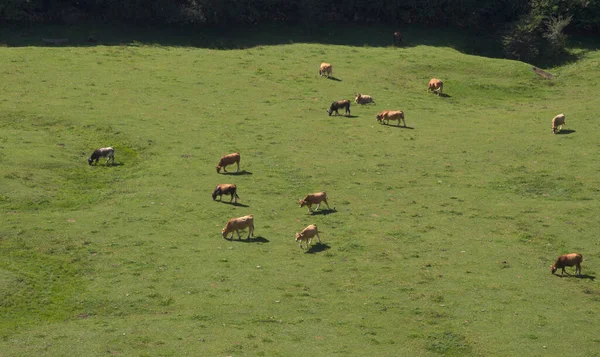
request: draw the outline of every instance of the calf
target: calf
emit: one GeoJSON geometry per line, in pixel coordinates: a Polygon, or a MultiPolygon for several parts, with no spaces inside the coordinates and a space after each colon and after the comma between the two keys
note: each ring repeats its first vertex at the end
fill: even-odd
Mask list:
{"type": "Polygon", "coordinates": [[[318,210],[322,201],[323,202],[327,205],[328,209],[330,209],[327,202],[327,194],[324,192],[319,192],[317,193],[309,194],[303,199],[299,200],[300,206],[301,207],[306,206],[308,207],[308,211],[310,214],[312,204],[317,204],[316,210],[318,210]]]}
{"type": "Polygon", "coordinates": [[[376,116],[377,121],[378,121],[385,124],[389,124],[389,120],[397,120],[398,122],[398,126],[400,126],[400,124],[401,120],[404,124],[404,128],[406,125],[403,111],[393,111],[387,110],[379,113],[376,116]]]}
{"type": "Polygon", "coordinates": [[[437,93],[438,95],[442,95],[443,87],[443,83],[441,80],[434,78],[432,78],[429,82],[428,87],[428,91],[432,91],[433,93],[437,93]]]}
{"type": "Polygon", "coordinates": [[[98,161],[101,157],[106,158],[107,158],[106,163],[108,163],[110,159],[111,161],[112,159],[112,164],[114,164],[114,148],[112,147],[105,147],[107,148],[102,148],[96,149],[88,159],[89,166],[93,164],[91,163],[97,163],[98,161]]]}
{"type": "Polygon", "coordinates": [[[358,104],[365,105],[363,104],[373,103],[373,104],[375,103],[372,97],[368,95],[363,95],[359,93],[355,95],[355,103],[358,104]]]}
{"type": "Polygon", "coordinates": [[[296,237],[295,241],[300,243],[299,245],[302,250],[302,244],[303,240],[306,244],[306,246],[307,250],[315,235],[316,235],[320,243],[320,239],[318,229],[316,225],[309,225],[299,233],[296,233],[296,237]]]}
{"type": "Polygon", "coordinates": [[[239,231],[248,228],[249,230],[247,239],[249,239],[251,235],[254,236],[254,221],[252,215],[248,215],[242,217],[230,219],[222,230],[222,235],[224,239],[227,239],[228,234],[231,233],[231,239],[233,239],[233,232],[236,231],[238,235],[238,239],[241,240],[241,237],[239,231]]]}
{"type": "Polygon", "coordinates": [[[393,37],[393,43],[395,46],[399,46],[402,41],[402,34],[399,32],[394,32],[393,37]]]}
{"type": "Polygon", "coordinates": [[[338,114],[339,116],[338,109],[344,108],[345,110],[345,114],[350,115],[350,101],[348,100],[338,100],[340,101],[333,102],[330,107],[328,111],[329,116],[331,116],[333,112],[335,112],[337,116],[338,114]]]}
{"type": "Polygon", "coordinates": [[[332,65],[328,63],[323,62],[320,66],[319,73],[320,76],[326,75],[326,76],[328,79],[331,75],[332,77],[332,65]]]}
{"type": "Polygon", "coordinates": [[[236,153],[229,154],[221,157],[221,158],[216,168],[218,174],[222,168],[225,173],[227,172],[225,168],[227,165],[231,165],[235,163],[237,164],[237,168],[236,172],[240,171],[239,170],[240,156],[239,152],[234,152],[236,153]]]}
{"type": "Polygon", "coordinates": [[[553,275],[558,268],[562,268],[561,274],[566,273],[564,268],[567,267],[576,266],[576,271],[575,269],[577,275],[581,275],[581,265],[583,258],[581,254],[575,253],[569,253],[571,254],[566,254],[559,256],[556,262],[551,266],[551,271],[553,275]]]}
{"type": "Polygon", "coordinates": [[[237,189],[235,184],[218,184],[212,194],[213,201],[214,200],[216,200],[217,195],[219,198],[220,202],[222,199],[222,195],[225,194],[225,195],[230,194],[231,196],[230,203],[232,202],[235,197],[235,204],[239,198],[237,194],[237,189]]]}
{"type": "Polygon", "coordinates": [[[565,115],[561,113],[561,114],[556,115],[552,120],[552,133],[556,134],[557,132],[561,130],[563,125],[565,125],[565,115]]]}

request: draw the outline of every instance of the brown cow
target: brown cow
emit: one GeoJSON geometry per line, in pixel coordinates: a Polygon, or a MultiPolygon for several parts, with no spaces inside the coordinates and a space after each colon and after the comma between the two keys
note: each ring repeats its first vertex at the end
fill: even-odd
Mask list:
{"type": "Polygon", "coordinates": [[[365,104],[371,103],[375,104],[375,103],[372,97],[368,95],[364,95],[359,93],[355,95],[355,103],[358,104],[364,105],[365,104]]]}
{"type": "Polygon", "coordinates": [[[240,235],[239,230],[243,230],[249,228],[248,236],[247,239],[249,239],[251,235],[254,236],[254,220],[252,215],[248,215],[242,217],[230,219],[222,230],[222,235],[224,239],[227,239],[228,234],[231,233],[231,239],[233,239],[233,232],[236,231],[238,235],[238,239],[241,240],[241,236],[240,235]]]}
{"type": "Polygon", "coordinates": [[[428,91],[432,91],[433,93],[437,93],[438,95],[442,95],[443,87],[443,83],[441,80],[434,78],[432,78],[429,82],[428,87],[428,91]]]}
{"type": "Polygon", "coordinates": [[[345,115],[351,115],[350,108],[350,104],[352,103],[348,100],[341,100],[334,102],[330,105],[330,109],[327,111],[330,117],[334,111],[335,112],[337,116],[339,114],[338,110],[344,108],[345,110],[345,115]]]}
{"type": "Polygon", "coordinates": [[[332,65],[328,63],[323,62],[320,66],[319,73],[320,76],[326,75],[326,76],[328,79],[331,75],[332,77],[332,65]]]}
{"type": "Polygon", "coordinates": [[[316,235],[320,243],[320,239],[318,229],[316,225],[309,225],[299,233],[296,233],[296,237],[295,241],[300,243],[300,248],[303,249],[302,244],[303,240],[306,244],[307,250],[315,235],[316,235]]]}
{"type": "Polygon", "coordinates": [[[551,266],[551,271],[553,275],[558,268],[562,268],[561,274],[566,273],[564,268],[568,266],[576,266],[576,271],[575,269],[577,275],[581,275],[581,265],[583,258],[581,254],[575,253],[569,253],[571,254],[566,254],[559,256],[556,262],[551,266]]]}
{"type": "Polygon", "coordinates": [[[378,121],[385,124],[389,124],[389,120],[397,120],[398,122],[398,126],[400,126],[401,120],[404,124],[404,128],[406,125],[403,111],[396,111],[386,110],[377,114],[376,117],[377,121],[378,121]]]}
{"type": "Polygon", "coordinates": [[[563,125],[565,125],[565,115],[561,113],[561,114],[556,115],[552,120],[552,133],[556,134],[557,132],[561,130],[563,125]]]}
{"type": "Polygon", "coordinates": [[[237,188],[235,184],[218,184],[212,194],[213,201],[217,199],[216,198],[218,195],[221,202],[222,198],[222,194],[230,194],[231,196],[230,203],[232,202],[235,197],[235,202],[236,204],[239,197],[237,194],[237,188]]]}
{"type": "Polygon", "coordinates": [[[300,207],[306,206],[305,205],[308,207],[308,211],[310,214],[312,204],[317,204],[317,206],[316,210],[318,210],[322,201],[323,202],[327,205],[328,209],[330,209],[327,202],[327,194],[324,192],[317,192],[319,193],[308,194],[304,199],[300,200],[299,199],[300,207]]]}
{"type": "Polygon", "coordinates": [[[239,152],[234,152],[236,153],[229,154],[221,157],[221,158],[216,168],[218,174],[222,168],[225,173],[227,172],[225,168],[228,165],[232,165],[233,163],[237,163],[237,168],[236,172],[240,171],[239,170],[240,156],[239,152]]]}

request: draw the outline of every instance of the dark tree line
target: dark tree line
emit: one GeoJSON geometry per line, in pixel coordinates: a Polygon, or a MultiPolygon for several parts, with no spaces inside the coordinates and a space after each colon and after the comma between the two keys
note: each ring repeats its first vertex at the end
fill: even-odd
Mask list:
{"type": "Polygon", "coordinates": [[[490,31],[504,34],[503,43],[508,56],[524,59],[533,58],[542,54],[559,53],[564,47],[566,37],[563,31],[593,34],[600,34],[600,0],[1,0],[0,5],[0,22],[21,24],[70,23],[94,21],[150,25],[181,25],[190,26],[277,23],[296,24],[306,26],[317,26],[324,23],[345,23],[365,25],[381,24],[404,26],[414,24],[433,26],[455,26],[475,31],[490,31]]]}

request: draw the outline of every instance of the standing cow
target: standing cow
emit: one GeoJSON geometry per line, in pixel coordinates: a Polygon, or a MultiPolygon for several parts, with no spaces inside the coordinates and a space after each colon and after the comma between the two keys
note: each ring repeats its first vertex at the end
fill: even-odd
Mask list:
{"type": "Polygon", "coordinates": [[[429,82],[428,87],[428,91],[430,91],[434,93],[436,93],[441,96],[443,91],[443,83],[441,80],[434,78],[432,78],[429,82]]]}
{"type": "Polygon", "coordinates": [[[338,110],[341,109],[345,109],[345,115],[351,115],[350,110],[350,101],[348,100],[338,100],[340,101],[333,102],[330,107],[328,111],[329,116],[331,116],[334,111],[337,115],[339,115],[338,110]]]}
{"type": "Polygon", "coordinates": [[[107,158],[106,163],[108,163],[110,159],[111,161],[112,159],[112,164],[114,164],[114,148],[112,147],[104,147],[106,148],[102,148],[96,149],[88,159],[89,166],[93,164],[92,163],[96,164],[101,157],[103,158],[107,158]]]}
{"type": "Polygon", "coordinates": [[[240,154],[238,151],[234,153],[222,156],[216,168],[218,174],[222,168],[224,172],[227,173],[226,169],[226,166],[231,165],[235,163],[237,164],[237,168],[236,172],[239,172],[240,154]]]}

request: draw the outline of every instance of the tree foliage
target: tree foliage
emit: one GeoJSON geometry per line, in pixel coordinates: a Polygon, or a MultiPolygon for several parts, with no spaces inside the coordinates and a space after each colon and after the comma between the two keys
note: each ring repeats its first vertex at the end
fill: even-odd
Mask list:
{"type": "Polygon", "coordinates": [[[477,31],[506,31],[503,41],[507,55],[517,58],[532,58],[546,52],[544,48],[548,45],[549,53],[559,54],[566,44],[565,30],[577,31],[587,33],[600,33],[600,1],[594,0],[2,0],[0,4],[0,23],[73,23],[90,20],[149,25],[214,25],[257,24],[269,22],[280,22],[288,24],[301,24],[310,28],[326,23],[381,24],[400,26],[414,24],[440,27],[445,26],[455,26],[477,31]]]}

